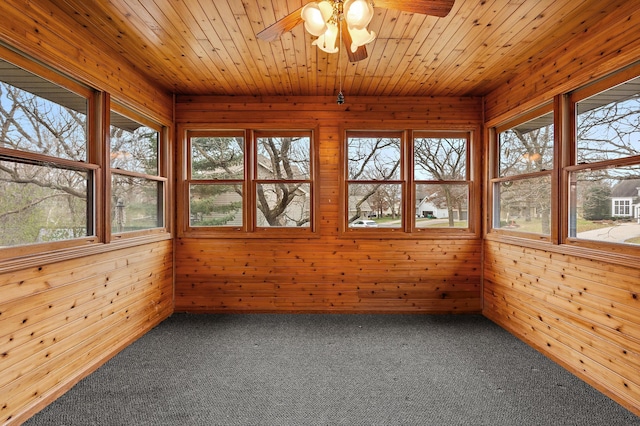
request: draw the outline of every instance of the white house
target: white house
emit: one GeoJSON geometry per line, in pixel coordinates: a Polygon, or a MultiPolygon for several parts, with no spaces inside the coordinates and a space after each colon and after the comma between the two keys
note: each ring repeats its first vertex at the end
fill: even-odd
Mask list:
{"type": "Polygon", "coordinates": [[[624,217],[640,219],[640,179],[632,179],[628,180],[622,180],[612,188],[611,195],[611,217],[626,218],[624,217]]]}

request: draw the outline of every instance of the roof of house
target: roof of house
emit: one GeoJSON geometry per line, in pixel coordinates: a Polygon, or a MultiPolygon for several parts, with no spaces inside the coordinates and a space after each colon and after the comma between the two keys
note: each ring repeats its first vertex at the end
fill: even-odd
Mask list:
{"type": "Polygon", "coordinates": [[[640,188],[640,179],[628,179],[621,181],[613,187],[611,193],[611,197],[616,198],[636,197],[639,196],[640,188]]]}

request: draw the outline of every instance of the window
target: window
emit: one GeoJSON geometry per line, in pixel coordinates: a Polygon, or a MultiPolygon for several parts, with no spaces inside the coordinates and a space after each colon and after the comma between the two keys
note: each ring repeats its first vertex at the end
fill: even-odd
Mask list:
{"type": "Polygon", "coordinates": [[[308,131],[189,131],[187,147],[188,230],[223,233],[256,232],[278,233],[288,235],[292,233],[307,233],[313,231],[313,156],[312,133],[308,131]]]}
{"type": "Polygon", "coordinates": [[[192,132],[189,142],[190,162],[189,173],[190,177],[189,190],[189,227],[231,227],[240,229],[244,226],[243,201],[245,178],[245,143],[244,132],[228,132],[219,134],[211,133],[205,133],[201,135],[192,132]]]}
{"type": "Polygon", "coordinates": [[[166,178],[161,177],[160,132],[153,123],[147,123],[142,117],[129,118],[135,114],[113,104],[110,116],[110,130],[109,134],[111,179],[111,197],[110,213],[112,234],[119,234],[164,227],[165,191],[166,178]]]}
{"type": "MultiPolygon", "coordinates": [[[[90,90],[70,82],[53,83],[6,61],[0,59],[0,168],[0,248],[23,246],[45,243],[47,250],[79,244],[94,239],[96,234],[94,216],[94,185],[97,166],[91,152],[87,136],[90,117],[89,104],[92,94],[90,90]]],[[[37,249],[23,249],[19,253],[28,253],[37,249]]],[[[64,80],[58,76],[54,76],[58,80],[64,80]]]]}
{"type": "Polygon", "coordinates": [[[495,164],[491,184],[493,201],[492,206],[492,229],[522,237],[532,233],[532,237],[551,238],[552,222],[552,202],[553,182],[552,175],[555,160],[554,149],[554,116],[551,105],[536,110],[519,119],[496,128],[497,139],[494,152],[495,164]]]}
{"type": "Polygon", "coordinates": [[[469,211],[471,192],[471,168],[469,162],[469,147],[470,137],[468,132],[419,131],[348,131],[346,135],[346,229],[351,232],[374,235],[381,232],[402,232],[406,234],[423,235],[446,232],[470,232],[469,211]]]}
{"type": "Polygon", "coordinates": [[[614,199],[613,202],[614,203],[613,208],[613,216],[621,216],[626,217],[630,216],[631,199],[630,201],[629,199],[623,200],[618,200],[614,199]]]}
{"type": "Polygon", "coordinates": [[[416,228],[469,228],[469,221],[470,169],[468,163],[468,134],[453,133],[449,134],[441,133],[415,132],[413,138],[413,171],[416,199],[416,205],[415,224],[416,228]]]}
{"type": "Polygon", "coordinates": [[[347,136],[347,150],[348,154],[347,171],[348,175],[347,186],[348,201],[347,206],[347,220],[350,228],[361,228],[358,222],[362,219],[373,219],[377,224],[376,228],[402,228],[404,182],[401,178],[402,174],[402,168],[401,161],[403,136],[401,132],[349,132],[347,136]]]}
{"type": "Polygon", "coordinates": [[[640,77],[630,78],[623,74],[570,94],[570,100],[575,112],[574,120],[573,163],[568,167],[570,183],[570,202],[568,223],[569,227],[568,236],[576,242],[614,243],[632,245],[640,244],[640,220],[638,216],[640,198],[640,77]]]}

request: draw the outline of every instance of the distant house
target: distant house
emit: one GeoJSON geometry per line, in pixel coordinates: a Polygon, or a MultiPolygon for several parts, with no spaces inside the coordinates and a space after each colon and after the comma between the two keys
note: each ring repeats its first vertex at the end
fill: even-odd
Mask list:
{"type": "Polygon", "coordinates": [[[632,179],[628,180],[622,180],[612,188],[611,195],[611,207],[612,217],[624,218],[624,217],[640,219],[640,179],[632,179]]]}
{"type": "MultiPolygon", "coordinates": [[[[443,197],[436,193],[432,194],[428,194],[417,198],[416,203],[416,216],[426,218],[436,218],[445,219],[449,217],[449,211],[448,207],[444,201],[443,197]]],[[[455,209],[453,211],[453,220],[467,220],[468,213],[466,208],[461,210],[455,209]]]]}
{"type": "Polygon", "coordinates": [[[438,207],[430,198],[429,196],[423,196],[425,197],[418,198],[416,204],[416,217],[433,218],[448,218],[448,210],[446,205],[438,207]]]}
{"type": "Polygon", "coordinates": [[[359,218],[367,218],[372,216],[373,214],[372,208],[367,200],[362,201],[359,207],[359,212],[357,208],[356,210],[356,206],[361,199],[361,196],[351,195],[349,196],[348,213],[349,218],[356,216],[359,218]]]}

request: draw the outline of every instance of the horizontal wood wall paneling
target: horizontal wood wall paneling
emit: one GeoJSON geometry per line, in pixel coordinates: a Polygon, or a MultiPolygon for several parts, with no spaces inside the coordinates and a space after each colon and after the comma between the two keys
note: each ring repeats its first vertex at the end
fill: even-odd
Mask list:
{"type": "Polygon", "coordinates": [[[589,29],[575,35],[574,39],[548,52],[546,56],[533,63],[519,74],[486,96],[486,121],[492,125],[496,124],[515,114],[520,113],[551,99],[556,95],[575,89],[620,68],[637,61],[640,57],[640,38],[628,36],[640,32],[640,11],[634,2],[620,2],[619,7],[602,16],[600,20],[595,21],[589,29]]]}
{"type": "MultiPolygon", "coordinates": [[[[553,245],[520,241],[516,238],[505,238],[489,235],[484,242],[483,259],[483,314],[526,341],[635,413],[640,415],[640,322],[640,269],[634,256],[626,255],[616,248],[588,249],[566,245],[553,245]]],[[[574,34],[573,40],[557,46],[550,45],[531,58],[531,63],[519,66],[520,72],[485,97],[486,126],[495,126],[561,94],[569,92],[638,61],[640,56],[640,10],[634,2],[622,1],[608,4],[590,3],[587,9],[595,12],[582,24],[583,17],[569,12],[562,20],[569,26],[579,22],[585,30],[574,34]]]]}
{"type": "Polygon", "coordinates": [[[0,19],[0,40],[68,75],[78,79],[89,86],[112,93],[114,97],[135,108],[140,109],[163,124],[169,124],[172,120],[172,96],[146,77],[136,66],[122,59],[118,52],[108,47],[100,37],[77,24],[72,17],[62,10],[63,2],[58,5],[47,2],[28,2],[17,0],[8,0],[3,3],[0,19]]]}
{"type": "MultiPolygon", "coordinates": [[[[578,314],[571,314],[572,322],[561,320],[564,309],[551,306],[540,308],[535,302],[535,296],[524,292],[518,294],[505,291],[500,292],[506,303],[502,306],[494,301],[498,293],[492,290],[490,294],[485,294],[485,300],[498,310],[511,309],[509,314],[517,316],[519,311],[527,312],[527,320],[537,323],[543,327],[543,332],[550,335],[549,339],[554,339],[567,344],[564,340],[570,340],[572,348],[578,352],[583,353],[619,374],[623,374],[640,370],[640,343],[639,339],[628,338],[629,333],[622,333],[614,328],[597,326],[578,314]],[[602,350],[606,347],[607,351],[602,350]]],[[[491,283],[492,288],[504,288],[514,287],[514,283],[505,281],[501,276],[491,275],[488,279],[491,283]]],[[[632,376],[631,380],[638,381],[632,376]]]]}
{"type": "Polygon", "coordinates": [[[340,159],[341,129],[456,129],[477,130],[481,121],[481,100],[477,98],[393,98],[349,97],[344,105],[336,105],[334,97],[251,97],[177,96],[176,119],[185,128],[214,127],[218,125],[230,128],[306,128],[318,128],[319,180],[318,232],[314,238],[293,240],[264,238],[254,239],[181,238],[176,241],[176,310],[197,312],[246,311],[333,312],[414,312],[433,313],[480,312],[480,300],[481,242],[477,239],[421,239],[396,237],[392,240],[371,240],[354,235],[344,236],[339,235],[340,207],[340,159]]]}
{"type": "Polygon", "coordinates": [[[2,350],[0,361],[0,394],[8,396],[0,410],[1,422],[21,422],[65,391],[80,379],[173,312],[173,244],[171,240],[158,242],[30,268],[0,274],[0,292],[10,294],[9,298],[0,301],[0,343],[2,350]]]}
{"type": "MultiPolygon", "coordinates": [[[[530,325],[533,318],[512,306],[507,310],[495,305],[487,316],[500,324],[508,320],[513,326],[507,329],[520,336],[526,341],[582,378],[598,389],[606,393],[631,410],[637,412],[637,405],[632,401],[637,401],[640,387],[633,378],[637,377],[637,371],[631,365],[627,368],[618,369],[621,373],[617,373],[606,366],[614,365],[614,359],[604,365],[593,359],[589,355],[593,356],[593,352],[584,349],[583,342],[576,341],[569,335],[558,334],[552,326],[542,325],[538,327],[530,325]]],[[[491,299],[487,294],[485,303],[491,299]]],[[[519,307],[527,306],[520,303],[519,307]]],[[[606,355],[602,358],[606,362],[606,355]]]]}
{"type": "Polygon", "coordinates": [[[484,314],[537,348],[636,413],[640,414],[640,382],[637,373],[640,369],[640,303],[638,299],[640,271],[636,268],[624,267],[597,260],[539,249],[527,248],[505,243],[485,241],[483,283],[484,314]]]}

